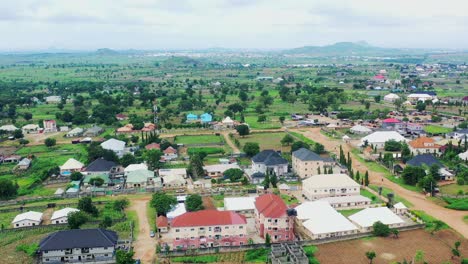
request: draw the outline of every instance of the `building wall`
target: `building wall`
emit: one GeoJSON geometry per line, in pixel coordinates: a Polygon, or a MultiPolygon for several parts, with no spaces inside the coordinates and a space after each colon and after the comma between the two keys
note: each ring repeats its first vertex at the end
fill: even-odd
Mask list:
{"type": "Polygon", "coordinates": [[[51,219],[51,224],[59,224],[68,223],[68,217],[66,216],[59,218],[52,220],[51,219]]]}
{"type": "MultiPolygon", "coordinates": [[[[360,232],[368,232],[373,230],[373,227],[372,226],[368,227],[365,227],[361,226],[353,221],[352,220],[353,224],[354,224],[358,227],[360,232]]],[[[387,225],[391,228],[397,228],[405,225],[403,224],[405,223],[400,223],[402,224],[395,224],[387,225]]]]}
{"type": "Polygon", "coordinates": [[[354,202],[336,203],[330,203],[331,206],[336,209],[353,209],[364,208],[368,208],[371,204],[371,202],[369,201],[367,202],[354,202]]]}
{"type": "Polygon", "coordinates": [[[440,154],[440,150],[437,148],[414,148],[410,146],[409,147],[409,148],[413,155],[424,154],[440,154]]]}
{"type": "Polygon", "coordinates": [[[41,221],[25,220],[20,221],[15,223],[13,223],[13,227],[16,228],[31,226],[35,226],[40,225],[41,221]]]}
{"type": "Polygon", "coordinates": [[[266,166],[265,164],[261,163],[256,163],[252,161],[252,169],[256,172],[261,172],[265,174],[266,174],[267,170],[269,170],[274,171],[277,176],[281,176],[287,173],[288,171],[288,164],[277,165],[273,166],[266,166]]]}
{"type": "Polygon", "coordinates": [[[316,239],[320,239],[332,237],[338,237],[346,235],[355,234],[359,232],[356,230],[349,231],[345,231],[326,233],[321,233],[319,234],[313,233],[309,230],[306,228],[304,228],[304,229],[311,239],[315,240],[316,239]]]}
{"type": "Polygon", "coordinates": [[[68,260],[69,262],[83,260],[96,260],[92,263],[99,263],[101,262],[106,263],[110,260],[115,260],[114,253],[114,247],[107,247],[109,248],[101,247],[96,248],[90,248],[88,252],[84,251],[80,248],[76,248],[67,250],[63,250],[43,251],[42,254],[42,259],[43,263],[56,263],[58,260],[63,262],[68,260]]]}
{"type": "Polygon", "coordinates": [[[355,195],[359,195],[360,194],[360,190],[359,186],[353,187],[355,186],[341,187],[337,188],[332,186],[324,188],[315,188],[311,186],[306,185],[308,186],[303,186],[303,194],[310,200],[315,200],[326,197],[345,196],[355,195]]]}
{"type": "Polygon", "coordinates": [[[290,217],[286,216],[278,218],[270,218],[266,217],[262,214],[255,210],[255,221],[257,232],[259,233],[260,237],[265,238],[268,233],[272,242],[290,241],[295,239],[294,230],[294,220],[290,217]]]}
{"type": "Polygon", "coordinates": [[[305,178],[314,175],[321,174],[317,172],[319,167],[322,173],[324,173],[324,166],[328,167],[333,165],[333,163],[321,161],[303,161],[293,156],[292,159],[292,167],[294,172],[301,178],[305,178]]]}
{"type": "Polygon", "coordinates": [[[179,248],[184,249],[206,247],[229,246],[247,245],[247,227],[246,223],[241,225],[230,225],[210,226],[188,227],[174,227],[169,230],[169,234],[173,239],[172,249],[179,248]]]}

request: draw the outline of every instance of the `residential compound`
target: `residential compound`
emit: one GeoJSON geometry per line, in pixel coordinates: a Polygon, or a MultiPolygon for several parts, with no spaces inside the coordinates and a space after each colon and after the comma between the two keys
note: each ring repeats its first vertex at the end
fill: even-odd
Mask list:
{"type": "Polygon", "coordinates": [[[312,175],[321,174],[321,171],[325,173],[325,169],[331,168],[334,164],[333,159],[329,158],[324,158],[313,152],[305,148],[300,148],[302,149],[297,150],[292,153],[292,167],[294,172],[301,178],[305,178],[312,175]]]}
{"type": "Polygon", "coordinates": [[[440,153],[440,149],[442,146],[435,143],[436,141],[432,138],[424,137],[420,137],[418,138],[413,140],[408,143],[410,151],[411,151],[413,155],[424,154],[428,153],[433,154],[438,154],[440,153]]]}
{"type": "Polygon", "coordinates": [[[171,223],[171,228],[168,235],[173,239],[172,249],[184,249],[225,246],[237,246],[247,244],[247,222],[245,216],[231,211],[201,210],[203,211],[188,212],[173,219],[171,223]]]}
{"type": "Polygon", "coordinates": [[[288,215],[288,208],[285,203],[280,197],[273,194],[266,194],[256,198],[255,203],[255,218],[256,228],[260,236],[264,238],[268,235],[272,242],[278,242],[294,240],[294,226],[293,215],[288,215]]]}
{"type": "Polygon", "coordinates": [[[309,200],[316,200],[322,198],[328,197],[343,196],[354,196],[360,194],[360,185],[357,183],[346,174],[321,174],[312,176],[304,180],[302,189],[304,197],[309,200]]]}
{"type": "Polygon", "coordinates": [[[288,161],[281,156],[281,154],[273,150],[263,150],[252,158],[252,168],[255,172],[259,172],[264,174],[269,173],[274,173],[278,176],[282,176],[288,172],[288,161]]]}

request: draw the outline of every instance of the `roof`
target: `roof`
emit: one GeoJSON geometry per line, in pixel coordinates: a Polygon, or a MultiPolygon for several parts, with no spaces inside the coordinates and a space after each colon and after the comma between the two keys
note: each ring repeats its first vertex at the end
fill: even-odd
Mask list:
{"type": "Polygon", "coordinates": [[[235,211],[254,210],[255,208],[255,201],[257,197],[258,196],[250,196],[248,197],[230,197],[224,198],[224,207],[226,211],[235,211]]]}
{"type": "Polygon", "coordinates": [[[16,216],[12,222],[13,223],[19,222],[25,220],[38,221],[39,223],[42,219],[43,214],[39,212],[29,211],[24,213],[23,213],[16,215],[16,216]]]}
{"type": "Polygon", "coordinates": [[[169,219],[173,219],[181,215],[186,213],[187,212],[184,203],[177,203],[167,214],[167,218],[169,219]]]}
{"type": "Polygon", "coordinates": [[[9,131],[14,131],[18,129],[16,126],[12,125],[4,125],[0,127],[0,130],[9,131]]]}
{"type": "Polygon", "coordinates": [[[24,130],[34,130],[39,129],[39,126],[36,124],[28,124],[24,126],[21,128],[24,130]]]}
{"type": "Polygon", "coordinates": [[[27,158],[23,158],[18,164],[20,166],[29,166],[31,162],[31,160],[27,158]]]}
{"type": "Polygon", "coordinates": [[[401,202],[398,203],[393,206],[393,207],[397,209],[407,209],[407,207],[401,202]]]}
{"type": "Polygon", "coordinates": [[[325,201],[330,203],[331,204],[345,203],[350,202],[348,203],[361,202],[371,202],[371,199],[368,198],[361,195],[354,195],[350,196],[343,196],[327,197],[319,199],[321,201],[325,201]]]}
{"type": "Polygon", "coordinates": [[[147,145],[146,144],[145,149],[149,150],[154,149],[160,149],[160,144],[156,143],[152,143],[147,145]]]}
{"type": "Polygon", "coordinates": [[[162,182],[162,183],[166,184],[177,183],[186,183],[186,178],[185,180],[184,175],[186,176],[186,174],[182,175],[180,174],[168,174],[161,176],[162,182]]]}
{"type": "Polygon", "coordinates": [[[206,226],[231,225],[245,225],[247,222],[245,216],[239,214],[234,212],[228,211],[204,210],[193,212],[188,212],[182,215],[175,218],[171,223],[171,227],[183,227],[206,226]]]}
{"type": "Polygon", "coordinates": [[[316,201],[312,202],[306,202],[300,205],[295,208],[297,212],[297,218],[301,220],[305,220],[302,225],[313,234],[322,234],[338,232],[357,230],[357,227],[351,223],[348,219],[341,214],[336,211],[328,202],[322,201],[316,201]]]}
{"type": "Polygon", "coordinates": [[[360,185],[347,175],[345,174],[321,174],[315,175],[309,177],[303,181],[303,189],[309,188],[313,189],[320,188],[327,188],[331,187],[338,188],[351,187],[360,188],[360,185]]]}
{"type": "Polygon", "coordinates": [[[156,222],[156,226],[159,227],[168,227],[168,219],[164,216],[160,215],[162,216],[157,217],[156,222]]]}
{"type": "Polygon", "coordinates": [[[386,95],[385,94],[384,98],[391,99],[396,99],[400,98],[399,96],[393,93],[390,93],[386,95]]]}
{"type": "Polygon", "coordinates": [[[148,166],[146,164],[142,163],[138,164],[131,164],[127,166],[124,170],[124,172],[129,172],[139,170],[147,170],[148,168],[148,166]]]}
{"type": "Polygon", "coordinates": [[[55,211],[52,215],[51,220],[52,221],[59,218],[66,217],[71,213],[80,211],[79,209],[71,208],[67,207],[60,210],[55,211]]]}
{"type": "Polygon", "coordinates": [[[105,149],[116,151],[122,151],[125,147],[126,143],[123,141],[122,141],[115,139],[112,138],[106,141],[101,143],[101,147],[105,149]]]}
{"type": "Polygon", "coordinates": [[[200,118],[202,121],[207,122],[211,122],[212,120],[212,115],[208,113],[205,113],[201,115],[200,118]]]}
{"type": "Polygon", "coordinates": [[[350,220],[362,227],[371,227],[374,223],[379,221],[386,225],[399,224],[404,223],[404,221],[394,213],[390,209],[386,207],[379,207],[375,208],[367,208],[354,214],[348,217],[350,220]]]}
{"type": "Polygon", "coordinates": [[[386,119],[385,119],[381,122],[386,123],[401,123],[401,121],[395,118],[388,118],[386,119]]]}
{"type": "Polygon", "coordinates": [[[226,117],[222,120],[222,123],[233,123],[234,121],[228,116],[226,117]]]}
{"type": "Polygon", "coordinates": [[[187,119],[190,119],[188,118],[193,119],[197,119],[198,117],[198,116],[192,113],[188,113],[190,114],[187,114],[187,119]]]}
{"type": "Polygon", "coordinates": [[[363,132],[367,132],[369,133],[373,131],[369,128],[361,125],[356,125],[350,128],[351,131],[363,132]]]}
{"type": "Polygon", "coordinates": [[[73,129],[66,134],[68,134],[72,135],[73,134],[78,134],[83,133],[84,130],[82,128],[78,127],[77,127],[73,129]]]}
{"type": "Polygon", "coordinates": [[[289,184],[288,186],[286,183],[283,183],[279,185],[278,188],[280,190],[290,190],[289,184]]]}
{"type": "Polygon", "coordinates": [[[293,152],[292,155],[298,159],[304,161],[316,161],[333,162],[333,159],[329,158],[324,158],[314,152],[313,152],[308,149],[304,148],[300,148],[300,149],[293,152]]]}
{"type": "Polygon", "coordinates": [[[406,141],[406,139],[396,131],[377,131],[362,138],[361,140],[361,144],[365,144],[363,142],[367,140],[368,144],[379,143],[383,143],[390,140],[401,141],[406,141]]]}
{"type": "Polygon", "coordinates": [[[273,150],[264,150],[252,157],[252,161],[256,163],[263,163],[268,166],[280,165],[284,164],[288,164],[288,161],[282,157],[279,153],[273,150]]]}
{"type": "Polygon", "coordinates": [[[76,169],[80,169],[84,167],[84,164],[80,162],[73,158],[70,158],[61,166],[60,167],[61,170],[67,170],[76,169]]]}
{"type": "Polygon", "coordinates": [[[412,148],[433,148],[437,149],[441,147],[440,145],[436,144],[435,145],[435,140],[432,138],[424,137],[420,137],[408,143],[412,148]]]}
{"type": "Polygon", "coordinates": [[[55,192],[54,194],[56,195],[60,195],[64,193],[65,192],[64,189],[60,188],[58,188],[55,192]]]}
{"type": "Polygon", "coordinates": [[[85,171],[90,172],[106,172],[111,170],[111,168],[117,166],[117,163],[116,163],[112,161],[108,161],[103,158],[99,158],[90,163],[85,169],[85,171]]]}
{"type": "Polygon", "coordinates": [[[406,165],[417,166],[421,166],[423,165],[430,166],[434,164],[436,164],[440,166],[442,166],[442,164],[431,154],[420,154],[422,155],[418,155],[414,156],[411,160],[407,161],[406,165]]]}
{"type": "Polygon", "coordinates": [[[406,97],[411,98],[427,98],[432,99],[432,96],[428,94],[422,94],[414,93],[409,95],[406,97]]]}
{"type": "Polygon", "coordinates": [[[159,172],[159,176],[164,177],[166,177],[172,175],[182,175],[186,176],[187,174],[187,172],[185,168],[175,168],[173,169],[159,169],[158,174],[159,172]]]}
{"type": "Polygon", "coordinates": [[[166,148],[163,152],[166,154],[177,154],[177,150],[175,149],[171,146],[167,147],[169,148],[166,148]]]}
{"type": "Polygon", "coordinates": [[[147,180],[154,177],[154,173],[155,172],[144,169],[140,170],[136,170],[128,172],[127,175],[126,182],[129,183],[137,183],[149,181],[147,180]]]}
{"type": "Polygon", "coordinates": [[[86,133],[98,133],[102,131],[103,129],[101,127],[97,126],[93,126],[89,128],[86,131],[86,133]]]}
{"type": "Polygon", "coordinates": [[[99,178],[103,179],[105,184],[110,182],[110,180],[109,175],[105,174],[101,174],[99,175],[86,175],[83,180],[83,183],[89,183],[92,178],[99,178]]]}
{"type": "Polygon", "coordinates": [[[468,158],[468,149],[466,152],[462,153],[459,154],[458,157],[463,160],[467,160],[468,158]]]}
{"type": "Polygon", "coordinates": [[[98,228],[96,229],[81,229],[65,230],[56,232],[51,234],[45,238],[40,242],[39,249],[40,251],[53,250],[61,250],[75,248],[85,248],[108,247],[113,247],[117,244],[118,236],[116,232],[108,230],[98,228]]]}
{"type": "Polygon", "coordinates": [[[207,171],[208,173],[213,172],[219,172],[224,173],[226,170],[231,169],[240,169],[240,167],[236,164],[213,164],[215,165],[211,165],[203,166],[203,169],[207,171]]]}
{"type": "Polygon", "coordinates": [[[257,197],[255,201],[255,205],[256,209],[259,213],[259,214],[263,214],[265,217],[272,218],[279,218],[285,216],[286,216],[286,212],[288,208],[285,203],[279,196],[272,194],[264,194],[264,195],[257,197]]]}

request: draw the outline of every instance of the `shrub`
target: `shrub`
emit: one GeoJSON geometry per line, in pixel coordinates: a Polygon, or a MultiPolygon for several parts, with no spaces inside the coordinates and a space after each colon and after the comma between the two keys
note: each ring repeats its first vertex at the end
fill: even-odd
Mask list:
{"type": "Polygon", "coordinates": [[[33,244],[22,244],[17,246],[16,249],[17,252],[23,252],[27,254],[29,256],[34,256],[39,247],[40,246],[36,243],[31,243],[33,244]]]}
{"type": "Polygon", "coordinates": [[[373,224],[373,233],[375,236],[386,237],[391,234],[391,230],[388,225],[386,225],[379,221],[378,221],[373,224]]]}

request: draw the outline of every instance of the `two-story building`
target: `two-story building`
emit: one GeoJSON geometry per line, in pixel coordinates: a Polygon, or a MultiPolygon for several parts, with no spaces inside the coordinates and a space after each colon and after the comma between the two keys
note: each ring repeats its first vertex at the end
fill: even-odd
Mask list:
{"type": "Polygon", "coordinates": [[[281,156],[281,154],[274,150],[263,150],[252,158],[252,170],[255,172],[260,172],[264,174],[269,173],[274,173],[278,176],[282,176],[288,172],[288,161],[281,156]]]}
{"type": "Polygon", "coordinates": [[[194,212],[188,212],[177,217],[172,220],[169,236],[173,238],[172,249],[183,249],[202,248],[224,246],[237,246],[247,244],[247,222],[245,216],[239,214],[231,211],[202,210],[194,212]]]}
{"type": "Polygon", "coordinates": [[[58,263],[81,262],[89,262],[97,264],[112,263],[116,263],[115,250],[118,240],[118,236],[116,232],[98,228],[99,229],[78,229],[58,231],[49,235],[40,242],[39,246],[40,258],[43,263],[58,263]]]}
{"type": "Polygon", "coordinates": [[[312,176],[304,180],[302,190],[305,197],[310,200],[315,200],[327,197],[343,196],[360,195],[360,185],[357,183],[346,174],[321,174],[312,176]]]}
{"type": "Polygon", "coordinates": [[[317,154],[305,148],[300,148],[302,149],[297,150],[292,153],[292,167],[294,172],[301,178],[305,178],[309,176],[320,174],[320,169],[325,173],[324,168],[328,168],[333,167],[334,163],[333,159],[329,158],[324,158],[317,154]]]}
{"type": "Polygon", "coordinates": [[[424,137],[420,137],[418,138],[413,140],[409,142],[409,148],[413,155],[424,154],[428,153],[431,154],[439,154],[441,146],[435,143],[435,140],[432,138],[424,137]]]}
{"type": "Polygon", "coordinates": [[[260,236],[264,238],[268,235],[271,242],[293,241],[295,237],[294,232],[294,220],[287,212],[288,208],[284,201],[279,196],[272,194],[264,194],[264,195],[257,197],[255,201],[255,209],[254,211],[256,228],[260,236]]]}

